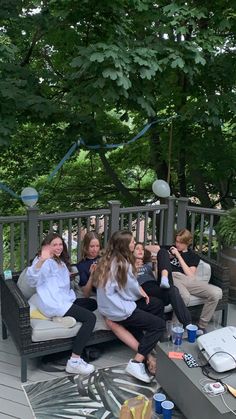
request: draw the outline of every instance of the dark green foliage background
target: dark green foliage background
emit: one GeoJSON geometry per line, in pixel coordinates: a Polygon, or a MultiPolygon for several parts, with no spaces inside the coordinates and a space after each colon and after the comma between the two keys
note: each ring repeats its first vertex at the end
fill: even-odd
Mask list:
{"type": "MultiPolygon", "coordinates": [[[[150,0],[96,1],[48,0],[38,1],[0,0],[0,139],[1,143],[0,164],[0,180],[19,194],[23,188],[30,185],[45,190],[39,201],[40,210],[47,212],[106,206],[107,199],[120,199],[123,205],[135,205],[155,200],[150,187],[156,177],[167,180],[169,167],[171,175],[170,181],[172,192],[177,196],[188,196],[202,206],[215,206],[219,201],[224,208],[232,207],[236,197],[235,174],[236,161],[235,142],[235,52],[236,6],[228,0],[217,0],[213,2],[160,0],[158,4],[150,0]],[[136,134],[146,123],[159,118],[176,116],[173,122],[172,150],[169,154],[170,122],[156,124],[144,138],[131,145],[108,152],[83,150],[75,153],[51,181],[47,181],[48,176],[73,143],[81,137],[89,144],[125,143],[136,134]]],[[[24,212],[21,202],[0,190],[0,215],[24,212]]]]}

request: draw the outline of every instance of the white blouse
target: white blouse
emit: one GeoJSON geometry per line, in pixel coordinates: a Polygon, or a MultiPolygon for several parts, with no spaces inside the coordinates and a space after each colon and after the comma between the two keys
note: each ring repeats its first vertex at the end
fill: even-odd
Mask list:
{"type": "Polygon", "coordinates": [[[26,277],[28,284],[32,287],[36,287],[36,301],[37,307],[46,317],[63,316],[72,305],[76,298],[74,291],[70,287],[70,275],[67,267],[62,261],[59,265],[54,259],[47,259],[39,269],[34,266],[40,259],[36,257],[31,266],[27,268],[26,277]]]}

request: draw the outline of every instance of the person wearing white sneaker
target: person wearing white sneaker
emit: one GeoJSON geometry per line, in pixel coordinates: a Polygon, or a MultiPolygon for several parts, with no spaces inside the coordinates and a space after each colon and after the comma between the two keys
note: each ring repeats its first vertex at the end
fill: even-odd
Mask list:
{"type": "Polygon", "coordinates": [[[147,383],[149,383],[151,382],[151,378],[147,373],[145,368],[145,364],[143,362],[139,362],[133,359],[131,359],[128,364],[126,368],[126,372],[138,379],[147,383]]]}
{"type": "Polygon", "coordinates": [[[86,375],[92,373],[95,369],[93,365],[87,363],[81,358],[81,354],[91,335],[95,325],[96,317],[92,311],[96,310],[97,304],[94,299],[86,298],[77,298],[74,292],[70,287],[70,268],[69,257],[66,245],[61,236],[56,233],[49,233],[42,242],[41,249],[30,267],[27,268],[26,274],[26,278],[29,285],[36,288],[35,301],[38,309],[46,316],[50,318],[54,321],[62,324],[66,327],[73,327],[77,321],[82,323],[81,327],[74,339],[71,358],[67,361],[66,371],[70,373],[86,375]]]}
{"type": "Polygon", "coordinates": [[[135,243],[131,232],[127,231],[118,231],[111,236],[106,250],[93,274],[93,279],[97,289],[97,297],[98,309],[102,315],[127,329],[131,328],[135,335],[139,335],[137,351],[134,357],[127,365],[126,371],[136,378],[145,382],[150,382],[150,378],[145,370],[144,362],[147,356],[152,350],[165,331],[165,322],[162,317],[164,305],[154,297],[149,297],[139,285],[136,276],[135,260],[133,254],[135,243]]]}
{"type": "Polygon", "coordinates": [[[95,367],[91,364],[87,363],[80,357],[79,358],[71,357],[67,362],[66,368],[66,372],[74,374],[88,375],[94,372],[95,371],[95,367]]]}

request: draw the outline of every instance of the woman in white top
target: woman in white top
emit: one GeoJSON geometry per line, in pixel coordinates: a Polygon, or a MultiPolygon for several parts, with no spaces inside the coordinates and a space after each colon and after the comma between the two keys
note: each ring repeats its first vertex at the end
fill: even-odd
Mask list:
{"type": "Polygon", "coordinates": [[[84,374],[86,375],[92,373],[95,369],[93,365],[87,363],[81,358],[81,354],[93,331],[97,317],[91,312],[97,309],[96,301],[88,298],[77,298],[74,292],[70,287],[70,270],[69,257],[66,244],[60,235],[52,232],[47,235],[43,241],[39,252],[30,267],[28,267],[26,275],[29,285],[36,288],[36,301],[37,307],[46,317],[63,316],[70,316],[82,324],[74,340],[71,357],[68,361],[66,367],[66,371],[70,373],[84,374]]]}

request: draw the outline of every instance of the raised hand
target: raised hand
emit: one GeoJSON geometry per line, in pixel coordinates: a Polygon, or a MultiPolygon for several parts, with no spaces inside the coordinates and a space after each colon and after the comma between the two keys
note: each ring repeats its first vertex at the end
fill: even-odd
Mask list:
{"type": "Polygon", "coordinates": [[[179,252],[175,246],[173,246],[170,248],[170,252],[172,256],[173,255],[177,257],[178,257],[179,253],[179,252]]]}
{"type": "Polygon", "coordinates": [[[43,246],[41,250],[41,254],[40,257],[42,261],[45,260],[52,258],[53,254],[52,254],[50,245],[46,245],[44,246],[43,246]]]}

